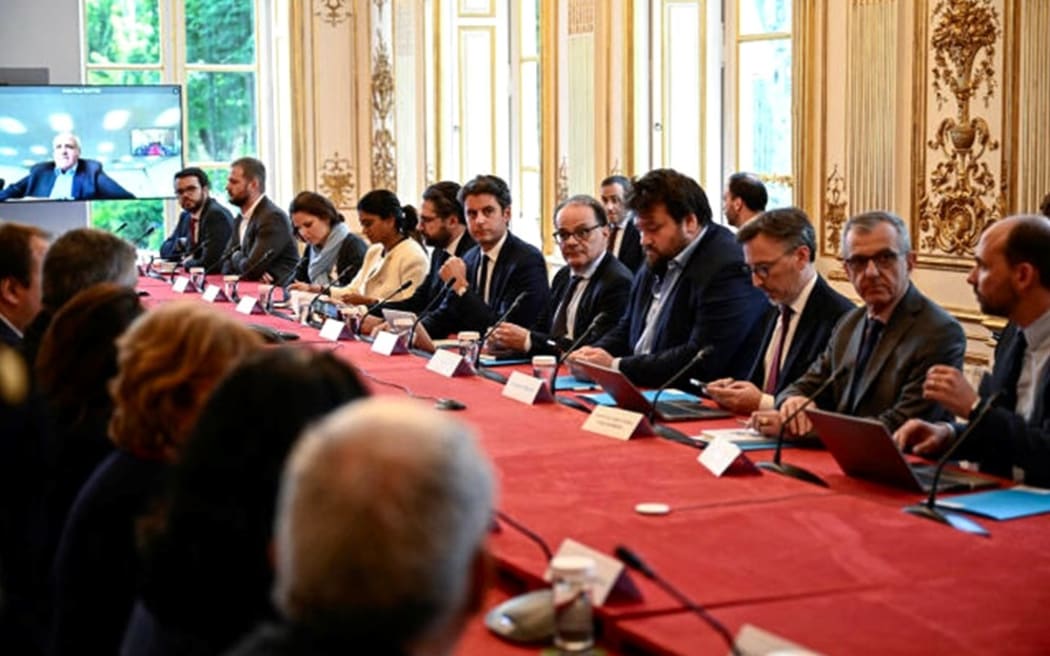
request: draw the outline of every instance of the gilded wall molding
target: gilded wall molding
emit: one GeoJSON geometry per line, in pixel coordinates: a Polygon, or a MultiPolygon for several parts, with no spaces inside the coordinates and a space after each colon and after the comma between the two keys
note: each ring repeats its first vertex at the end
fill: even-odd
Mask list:
{"type": "MultiPolygon", "coordinates": [[[[377,28],[375,34],[376,44],[373,52],[371,86],[373,129],[372,140],[372,187],[397,191],[397,176],[395,158],[396,142],[392,128],[395,97],[395,86],[390,54],[381,29],[377,28]]],[[[382,12],[382,2],[376,0],[377,11],[382,12]]]]}
{"type": "Polygon", "coordinates": [[[317,187],[321,192],[330,199],[337,208],[354,208],[354,198],[356,190],[356,184],[354,167],[349,159],[340,156],[339,152],[334,152],[332,156],[324,159],[316,167],[318,172],[317,187]]]}
{"type": "Polygon", "coordinates": [[[926,262],[966,268],[983,228],[1004,215],[1005,181],[991,170],[999,162],[989,156],[1000,148],[1000,142],[994,138],[992,123],[985,116],[975,115],[980,99],[986,111],[995,95],[1001,71],[996,69],[996,49],[1001,40],[1000,15],[992,0],[938,0],[931,11],[928,46],[932,51],[931,82],[927,94],[931,89],[939,110],[950,103],[954,105],[955,113],[940,120],[932,137],[924,141],[924,152],[935,158],[931,169],[923,168],[925,183],[919,193],[917,250],[926,262]]]}
{"type": "Polygon", "coordinates": [[[556,201],[555,205],[559,204],[564,201],[569,197],[569,167],[567,159],[564,155],[558,167],[557,178],[557,186],[556,201]]]}
{"type": "Polygon", "coordinates": [[[845,193],[845,178],[839,173],[837,163],[831,173],[826,179],[824,187],[822,233],[822,251],[824,255],[837,258],[840,253],[842,230],[846,220],[848,199],[845,193]]]}
{"type": "Polygon", "coordinates": [[[353,8],[352,3],[348,0],[315,0],[314,6],[318,8],[313,14],[332,27],[337,27],[343,22],[353,17],[353,8]]]}

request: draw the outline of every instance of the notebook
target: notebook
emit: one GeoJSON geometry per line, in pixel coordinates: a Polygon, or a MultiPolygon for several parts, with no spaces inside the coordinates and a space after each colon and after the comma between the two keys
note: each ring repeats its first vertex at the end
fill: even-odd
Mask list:
{"type": "MultiPolygon", "coordinates": [[[[911,464],[898,449],[885,425],[875,419],[851,416],[817,409],[805,409],[806,413],[813,425],[815,432],[842,469],[847,475],[913,491],[930,492],[936,464],[911,464]]],[[[997,486],[998,482],[991,478],[958,470],[946,468],[942,473],[938,487],[938,491],[969,490],[997,486]]]]}
{"type": "Polygon", "coordinates": [[[634,386],[622,372],[598,365],[584,362],[575,362],[574,367],[578,368],[589,378],[600,385],[615,400],[618,407],[647,415],[652,415],[656,420],[668,422],[731,417],[732,413],[721,409],[704,406],[694,400],[658,401],[654,413],[652,404],[638,388],[634,386]]]}

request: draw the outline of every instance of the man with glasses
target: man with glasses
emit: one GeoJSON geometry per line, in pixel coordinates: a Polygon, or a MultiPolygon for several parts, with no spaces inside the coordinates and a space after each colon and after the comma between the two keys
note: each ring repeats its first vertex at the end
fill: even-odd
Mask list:
{"type": "MultiPolygon", "coordinates": [[[[961,369],[967,340],[958,322],[919,291],[908,279],[917,257],[911,250],[908,229],[898,216],[876,210],[851,217],[844,226],[842,252],[846,272],[865,305],[846,314],[833,333],[826,349],[802,377],[778,394],[779,411],[761,411],[752,415],[752,424],[766,434],[777,434],[783,421],[795,413],[824,382],[837,373],[836,378],[814,402],[813,406],[846,414],[876,418],[893,431],[910,418],[939,419],[946,413],[938,403],[923,397],[923,382],[928,368],[941,363],[961,369]]],[[[790,421],[785,434],[799,437],[810,432],[812,426],[802,411],[790,421]]]]}
{"type": "Polygon", "coordinates": [[[750,284],[741,249],[729,229],[712,222],[712,212],[706,193],[692,178],[670,169],[657,169],[636,180],[626,200],[628,209],[634,212],[647,264],[634,277],[628,308],[615,327],[594,345],[576,350],[571,358],[618,369],[638,385],[657,387],[667,382],[669,377],[689,364],[702,348],[712,347],[712,351],[676,380],[679,386],[687,385],[690,377],[705,381],[728,376],[745,377],[762,340],[760,319],[768,306],[761,293],[750,284]]]}
{"type": "Polygon", "coordinates": [[[615,256],[607,252],[609,229],[606,212],[598,200],[586,195],[578,195],[563,201],[555,210],[555,239],[567,264],[558,271],[553,280],[550,300],[531,330],[515,324],[505,323],[494,332],[493,337],[498,345],[516,351],[532,354],[559,354],[590,328],[590,333],[584,343],[593,343],[616,324],[625,311],[631,282],[631,273],[615,256]]]}
{"type": "Polygon", "coordinates": [[[746,380],[720,379],[707,384],[706,390],[719,404],[739,414],[775,408],[775,396],[804,373],[825,348],[835,325],[842,315],[855,307],[848,299],[831,288],[815,269],[815,231],[804,211],[795,207],[768,210],[744,224],[736,235],[743,248],[745,261],[750,267],[753,284],[764,292],[772,304],[764,317],[765,339],[746,380]]]}
{"type": "Polygon", "coordinates": [[[185,268],[196,267],[215,268],[226,248],[233,230],[233,218],[230,212],[210,195],[210,182],[206,173],[198,167],[190,167],[177,172],[174,177],[175,194],[182,210],[174,232],[161,244],[160,257],[170,260],[180,260],[185,268]]]}

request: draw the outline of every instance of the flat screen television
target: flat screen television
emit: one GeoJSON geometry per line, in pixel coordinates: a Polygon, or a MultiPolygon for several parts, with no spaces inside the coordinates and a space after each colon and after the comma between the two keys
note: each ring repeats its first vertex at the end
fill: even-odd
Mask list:
{"type": "Polygon", "coordinates": [[[79,85],[51,85],[47,86],[0,86],[0,202],[173,198],[173,175],[183,167],[182,88],[178,85],[95,86],[79,85]],[[74,156],[72,151],[78,141],[80,154],[74,156]]]}

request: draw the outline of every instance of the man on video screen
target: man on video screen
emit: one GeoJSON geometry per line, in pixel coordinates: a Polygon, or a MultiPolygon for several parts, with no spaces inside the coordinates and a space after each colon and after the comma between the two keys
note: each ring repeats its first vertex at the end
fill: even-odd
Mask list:
{"type": "Polygon", "coordinates": [[[81,147],[79,139],[71,132],[57,134],[53,141],[53,161],[37,164],[32,167],[28,176],[0,190],[0,201],[21,198],[31,198],[61,200],[90,200],[133,199],[133,195],[103,172],[101,163],[95,160],[80,158],[81,147]]]}

